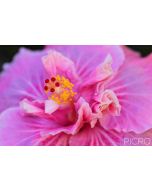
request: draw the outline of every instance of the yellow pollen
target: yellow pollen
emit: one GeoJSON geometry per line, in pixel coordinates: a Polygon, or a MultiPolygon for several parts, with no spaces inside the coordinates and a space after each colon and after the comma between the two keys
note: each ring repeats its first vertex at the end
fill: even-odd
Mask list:
{"type": "Polygon", "coordinates": [[[64,104],[69,103],[73,101],[73,97],[75,96],[76,92],[73,91],[73,89],[74,85],[68,80],[70,79],[68,79],[63,76],[58,75],[54,77],[53,77],[50,79],[46,79],[45,85],[44,89],[46,94],[48,95],[48,99],[54,100],[56,103],[60,104],[64,104]]]}

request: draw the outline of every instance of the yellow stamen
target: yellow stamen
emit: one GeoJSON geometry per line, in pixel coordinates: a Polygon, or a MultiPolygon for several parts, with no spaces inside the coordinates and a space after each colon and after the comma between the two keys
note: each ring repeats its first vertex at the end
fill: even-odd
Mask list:
{"type": "Polygon", "coordinates": [[[73,91],[73,89],[74,85],[68,80],[70,79],[68,79],[63,76],[57,75],[56,77],[52,77],[46,85],[45,83],[45,88],[48,90],[45,90],[45,93],[48,94],[48,99],[52,99],[53,100],[59,104],[64,104],[69,103],[73,101],[73,97],[75,96],[76,92],[73,91]],[[47,85],[47,89],[46,87],[47,85]],[[52,79],[54,80],[51,80],[52,79]]]}

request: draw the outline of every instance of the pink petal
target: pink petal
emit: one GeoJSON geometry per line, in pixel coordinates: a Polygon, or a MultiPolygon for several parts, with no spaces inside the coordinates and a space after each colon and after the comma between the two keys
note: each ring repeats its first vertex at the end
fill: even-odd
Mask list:
{"type": "Polygon", "coordinates": [[[45,138],[43,137],[49,136],[47,135],[53,136],[57,135],[63,132],[68,134],[72,133],[72,126],[62,126],[53,121],[52,119],[41,117],[26,115],[22,114],[21,110],[18,108],[10,108],[0,114],[0,125],[1,123],[0,132],[0,145],[34,145],[39,144],[39,142],[45,138]]]}
{"type": "Polygon", "coordinates": [[[69,145],[72,146],[103,146],[120,145],[122,140],[123,134],[117,132],[113,130],[110,130],[108,131],[103,128],[99,126],[92,128],[90,126],[86,125],[81,129],[81,131],[75,135],[71,136],[69,140],[69,145]]]}
{"type": "Polygon", "coordinates": [[[72,60],[74,63],[76,67],[77,73],[78,71],[79,76],[81,76],[82,80],[84,79],[88,79],[88,77],[90,74],[94,69],[95,68],[102,63],[103,63],[108,54],[110,54],[112,58],[113,62],[112,67],[115,72],[123,63],[124,61],[124,53],[121,47],[113,45],[114,46],[106,46],[90,45],[92,46],[86,45],[67,45],[69,46],[61,45],[57,45],[55,46],[48,46],[47,49],[53,49],[60,52],[65,56],[72,60]]]}
{"type": "Polygon", "coordinates": [[[88,79],[84,81],[83,80],[83,84],[81,81],[81,88],[83,88],[90,85],[96,84],[98,82],[103,82],[112,76],[113,72],[112,67],[112,59],[111,55],[107,55],[107,56],[104,61],[95,68],[94,69],[90,74],[88,79]]]}
{"type": "Polygon", "coordinates": [[[0,130],[0,145],[14,146],[15,145],[32,145],[34,144],[36,140],[40,138],[40,133],[39,135],[40,128],[35,128],[32,122],[30,121],[34,120],[32,118],[26,121],[24,118],[22,118],[21,114],[18,108],[12,108],[3,112],[0,116],[0,121],[1,125],[0,130]]]}
{"type": "Polygon", "coordinates": [[[45,111],[41,108],[40,107],[38,104],[37,106],[38,102],[30,101],[26,99],[22,100],[20,103],[20,107],[24,112],[25,113],[33,115],[37,115],[45,113],[43,112],[45,111]]]}
{"type": "MultiPolygon", "coordinates": [[[[97,92],[99,94],[94,98],[96,102],[94,104],[93,109],[94,109],[96,113],[100,113],[103,118],[105,114],[110,114],[114,116],[118,116],[120,115],[121,107],[119,103],[119,101],[115,93],[111,90],[107,89],[107,90],[104,91],[104,90],[97,92]]],[[[102,117],[101,119],[101,124],[102,122],[102,117]]]]}
{"type": "MultiPolygon", "coordinates": [[[[88,103],[81,97],[76,104],[75,104],[78,115],[78,118],[76,122],[73,127],[73,132],[74,130],[73,134],[77,133],[84,124],[85,123],[90,123],[92,118],[92,111],[88,103]]],[[[96,124],[94,123],[91,124],[94,125],[96,124]]],[[[93,127],[95,126],[91,126],[93,127]]]]}
{"type": "Polygon", "coordinates": [[[58,105],[55,101],[51,100],[46,100],[45,103],[45,113],[50,114],[52,114],[54,112],[59,108],[59,103],[58,105]]]}
{"type": "Polygon", "coordinates": [[[71,136],[64,133],[60,133],[56,135],[47,135],[41,138],[39,142],[38,141],[36,145],[43,146],[68,146],[69,144],[69,137],[71,136]]]}
{"type": "MultiPolygon", "coordinates": [[[[95,121],[91,122],[93,115],[91,109],[88,103],[81,97],[77,102],[76,102],[74,107],[62,107],[52,114],[53,118],[54,116],[54,121],[63,127],[63,130],[61,131],[60,132],[62,132],[62,131],[68,134],[74,134],[78,132],[85,123],[91,123],[91,126],[94,127],[96,123],[95,121]]],[[[51,132],[50,134],[57,134],[56,132],[54,133],[51,132]]],[[[59,131],[58,129],[57,132],[59,132],[59,131]]]]}
{"type": "Polygon", "coordinates": [[[116,129],[120,131],[122,130],[126,132],[133,131],[136,133],[141,133],[151,128],[152,128],[152,119],[151,115],[152,111],[152,55],[149,56],[149,57],[136,61],[129,63],[124,64],[120,69],[119,71],[109,83],[104,88],[113,90],[117,97],[121,106],[121,112],[119,117],[114,117],[110,116],[104,119],[103,124],[104,127],[108,129],[116,129]]]}
{"type": "MultiPolygon", "coordinates": [[[[0,145],[26,145],[41,144],[41,140],[48,136],[54,141],[52,138],[59,134],[64,132],[64,134],[66,133],[67,135],[74,134],[85,124],[83,123],[89,123],[91,119],[91,113],[92,113],[88,103],[83,100],[82,98],[77,102],[75,110],[78,110],[78,115],[76,119],[73,124],[67,123],[67,125],[61,125],[59,120],[57,121],[56,122],[57,117],[54,117],[53,112],[52,117],[53,118],[45,117],[41,117],[41,114],[45,114],[40,112],[42,111],[36,107],[33,102],[28,102],[30,101],[24,100],[21,104],[21,106],[22,110],[18,108],[12,108],[8,109],[1,114],[0,117],[0,122],[2,127],[0,129],[0,145]],[[24,112],[29,114],[23,114],[23,110],[24,112]]],[[[64,112],[69,110],[63,110],[64,112]]],[[[61,114],[60,112],[57,114],[61,114]]]]}
{"type": "Polygon", "coordinates": [[[18,106],[20,101],[26,98],[27,99],[32,101],[33,100],[43,100],[47,98],[44,92],[43,85],[44,87],[44,81],[47,77],[47,74],[44,69],[41,61],[41,57],[45,55],[47,53],[44,51],[32,51],[22,48],[19,52],[14,58],[11,64],[1,73],[0,78],[0,112],[9,107],[14,106],[18,106]]]}
{"type": "Polygon", "coordinates": [[[42,60],[43,62],[43,64],[45,68],[49,75],[50,76],[54,76],[58,75],[58,74],[62,76],[63,75],[68,78],[72,80],[77,80],[78,78],[78,76],[77,76],[74,64],[71,60],[64,56],[60,53],[55,51],[50,51],[47,56],[44,56],[42,60]]]}
{"type": "Polygon", "coordinates": [[[141,58],[140,53],[137,52],[132,50],[126,46],[121,46],[124,52],[125,56],[125,62],[128,62],[136,60],[141,58]]]}
{"type": "Polygon", "coordinates": [[[26,99],[25,99],[20,102],[20,107],[23,113],[26,114],[30,115],[31,116],[38,116],[38,117],[54,119],[52,115],[51,114],[56,111],[59,107],[59,105],[55,102],[51,100],[39,101],[38,100],[34,101],[30,101],[26,99]]]}

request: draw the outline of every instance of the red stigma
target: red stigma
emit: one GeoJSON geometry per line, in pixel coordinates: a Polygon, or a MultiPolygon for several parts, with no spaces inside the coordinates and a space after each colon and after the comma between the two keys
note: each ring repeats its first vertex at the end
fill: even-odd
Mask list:
{"type": "Polygon", "coordinates": [[[53,82],[57,79],[54,77],[52,77],[51,80],[53,82]]]}
{"type": "Polygon", "coordinates": [[[52,88],[51,87],[50,92],[54,92],[55,90],[56,89],[52,88]]]}
{"type": "Polygon", "coordinates": [[[47,79],[46,78],[45,83],[49,83],[49,79],[47,79]]]}
{"type": "Polygon", "coordinates": [[[59,81],[58,83],[57,81],[55,84],[56,87],[59,87],[60,85],[59,81]]]}
{"type": "Polygon", "coordinates": [[[48,86],[45,86],[44,89],[46,92],[48,90],[48,86]]]}

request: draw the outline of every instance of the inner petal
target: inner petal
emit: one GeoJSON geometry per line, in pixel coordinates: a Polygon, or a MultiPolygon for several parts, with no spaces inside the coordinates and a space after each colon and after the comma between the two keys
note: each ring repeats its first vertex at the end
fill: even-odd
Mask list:
{"type": "Polygon", "coordinates": [[[108,89],[104,91],[99,93],[96,97],[96,101],[94,105],[94,108],[95,112],[102,113],[102,114],[106,114],[106,113],[110,114],[114,116],[119,116],[120,114],[121,108],[121,104],[120,106],[119,101],[115,93],[111,90],[108,89]]]}

